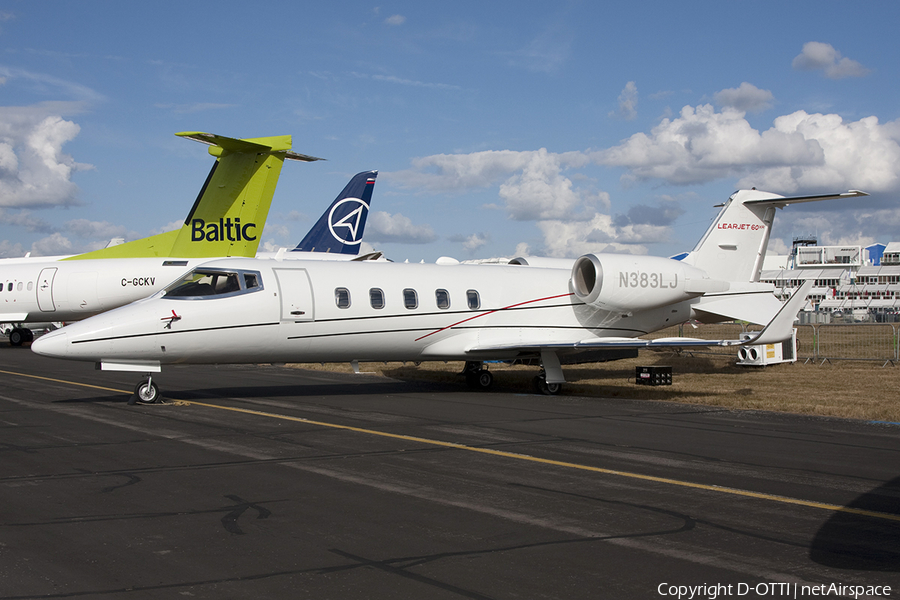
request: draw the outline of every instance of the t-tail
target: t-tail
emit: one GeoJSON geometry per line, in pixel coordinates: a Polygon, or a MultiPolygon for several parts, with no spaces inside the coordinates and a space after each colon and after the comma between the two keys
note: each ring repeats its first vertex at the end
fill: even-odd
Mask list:
{"type": "Polygon", "coordinates": [[[333,253],[356,255],[359,251],[371,202],[377,171],[366,171],[355,175],[308,233],[293,251],[333,253]]]}
{"type": "Polygon", "coordinates": [[[865,192],[853,190],[844,193],[787,197],[752,189],[736,191],[724,204],[718,216],[693,250],[683,258],[684,263],[703,269],[711,279],[733,282],[758,282],[776,210],[790,204],[823,200],[867,196],[865,192]]]}
{"type": "Polygon", "coordinates": [[[290,151],[292,140],[290,135],[259,138],[239,139],[199,132],[183,132],[175,135],[210,145],[208,151],[216,160],[191,210],[180,229],[71,257],[67,260],[111,258],[174,257],[182,258],[239,257],[253,257],[256,253],[284,160],[314,161],[322,159],[290,151]]]}

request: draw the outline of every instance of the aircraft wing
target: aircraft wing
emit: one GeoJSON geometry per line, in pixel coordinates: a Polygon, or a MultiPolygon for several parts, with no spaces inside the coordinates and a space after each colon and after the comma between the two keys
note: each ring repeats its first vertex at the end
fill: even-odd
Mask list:
{"type": "Polygon", "coordinates": [[[681,337],[650,339],[615,337],[595,338],[569,343],[549,343],[537,342],[532,344],[519,342],[478,345],[467,348],[467,353],[501,351],[538,352],[546,351],[560,352],[610,348],[671,348],[754,345],[778,343],[791,338],[793,326],[797,314],[805,301],[813,284],[813,280],[808,280],[796,291],[771,320],[757,335],[741,340],[715,340],[681,337]]]}

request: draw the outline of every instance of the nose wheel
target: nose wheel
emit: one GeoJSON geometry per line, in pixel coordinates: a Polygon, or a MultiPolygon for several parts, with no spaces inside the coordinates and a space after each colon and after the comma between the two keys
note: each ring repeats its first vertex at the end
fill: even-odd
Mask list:
{"type": "Polygon", "coordinates": [[[150,404],[158,402],[160,397],[158,386],[153,382],[151,377],[146,377],[148,378],[139,382],[135,388],[134,393],[128,403],[131,405],[138,403],[150,404]]]}

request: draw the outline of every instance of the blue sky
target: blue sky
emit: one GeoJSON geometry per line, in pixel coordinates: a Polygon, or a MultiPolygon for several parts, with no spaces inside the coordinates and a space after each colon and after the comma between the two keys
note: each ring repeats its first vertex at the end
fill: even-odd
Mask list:
{"type": "Polygon", "coordinates": [[[863,189],[873,195],[868,199],[792,206],[778,213],[771,248],[786,252],[794,235],[817,234],[824,245],[900,241],[900,35],[900,3],[802,2],[580,2],[326,3],[270,2],[263,7],[224,0],[216,2],[0,2],[0,256],[70,253],[97,248],[118,235],[131,240],[165,230],[183,221],[212,163],[205,146],[174,137],[177,131],[203,131],[236,137],[292,134],[296,151],[327,158],[328,162],[285,164],[263,239],[263,247],[294,246],[355,172],[379,170],[366,240],[396,260],[431,261],[443,255],[464,259],[523,254],[567,256],[606,251],[668,256],[693,247],[724,200],[736,189],[747,186],[787,195],[863,189]]]}

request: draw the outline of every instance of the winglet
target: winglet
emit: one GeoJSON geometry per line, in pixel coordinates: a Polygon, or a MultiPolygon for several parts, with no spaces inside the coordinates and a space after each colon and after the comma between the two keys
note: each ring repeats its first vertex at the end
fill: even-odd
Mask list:
{"type": "Polygon", "coordinates": [[[799,311],[805,302],[814,282],[807,279],[794,293],[791,297],[757,336],[748,340],[743,344],[761,345],[778,343],[791,338],[793,325],[799,311]]]}

